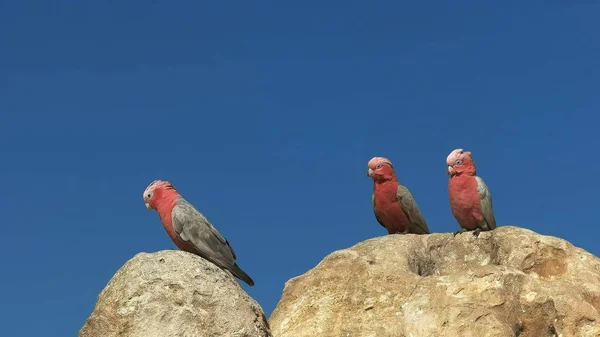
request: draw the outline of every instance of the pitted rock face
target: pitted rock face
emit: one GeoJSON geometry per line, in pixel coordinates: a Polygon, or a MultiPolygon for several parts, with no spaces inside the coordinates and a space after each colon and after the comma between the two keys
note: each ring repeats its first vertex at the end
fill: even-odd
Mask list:
{"type": "Polygon", "coordinates": [[[247,337],[270,337],[271,335],[265,315],[258,303],[246,294],[232,275],[198,256],[181,251],[168,250],[150,254],[139,253],[120,268],[99,296],[94,310],[79,333],[79,337],[203,337],[224,336],[247,337]]]}
{"type": "Polygon", "coordinates": [[[600,336],[600,259],[558,238],[540,235],[525,229],[505,225],[489,232],[482,232],[478,239],[467,233],[455,236],[450,234],[412,235],[389,235],[368,240],[347,249],[334,252],[313,269],[287,282],[281,299],[270,319],[273,335],[278,337],[349,336],[405,337],[454,336],[468,337],[503,336],[535,337],[550,336],[600,336]]]}

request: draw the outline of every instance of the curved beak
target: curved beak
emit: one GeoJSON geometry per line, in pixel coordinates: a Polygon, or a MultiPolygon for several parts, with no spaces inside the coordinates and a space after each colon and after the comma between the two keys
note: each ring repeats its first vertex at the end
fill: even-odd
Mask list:
{"type": "Polygon", "coordinates": [[[451,175],[452,174],[454,169],[453,170],[453,166],[448,166],[447,168],[447,172],[446,170],[447,175],[451,175]]]}
{"type": "Polygon", "coordinates": [[[149,203],[147,202],[146,201],[145,206],[148,210],[152,210],[152,209],[149,203]]]}
{"type": "Polygon", "coordinates": [[[369,168],[366,176],[369,177],[373,177],[374,173],[374,172],[373,170],[369,168]]]}

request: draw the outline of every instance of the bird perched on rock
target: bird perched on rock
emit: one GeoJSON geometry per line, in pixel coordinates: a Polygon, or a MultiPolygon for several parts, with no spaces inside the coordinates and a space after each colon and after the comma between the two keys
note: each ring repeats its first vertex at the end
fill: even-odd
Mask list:
{"type": "Polygon", "coordinates": [[[399,183],[396,177],[394,169],[391,162],[387,158],[379,157],[374,157],[368,163],[368,169],[367,176],[372,178],[374,184],[373,187],[372,204],[374,213],[377,220],[390,234],[398,233],[403,234],[411,233],[416,234],[429,234],[429,229],[411,192],[404,186],[399,183]]]}
{"type": "Polygon", "coordinates": [[[451,209],[454,216],[461,227],[454,235],[468,231],[473,231],[473,235],[477,237],[481,231],[493,230],[496,226],[496,221],[494,215],[492,204],[492,198],[489,190],[483,179],[476,175],[476,169],[471,153],[460,149],[455,149],[448,155],[446,160],[447,166],[447,174],[450,175],[448,186],[448,192],[451,209]]]}
{"type": "Polygon", "coordinates": [[[143,197],[147,209],[156,210],[169,236],[179,249],[199,256],[213,263],[222,269],[230,271],[235,276],[253,287],[254,282],[236,263],[236,255],[229,243],[213,226],[209,220],[179,194],[172,184],[166,181],[155,180],[144,190],[143,197]]]}

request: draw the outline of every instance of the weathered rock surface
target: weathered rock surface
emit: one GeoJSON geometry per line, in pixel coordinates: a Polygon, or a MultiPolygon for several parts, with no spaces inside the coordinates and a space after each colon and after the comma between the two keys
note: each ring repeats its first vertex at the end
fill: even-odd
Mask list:
{"type": "Polygon", "coordinates": [[[529,230],[505,225],[491,232],[482,232],[477,240],[468,232],[454,237],[450,234],[412,235],[390,235],[367,240],[352,247],[332,253],[313,269],[286,282],[281,300],[270,318],[271,328],[275,337],[326,337],[330,336],[365,337],[423,337],[546,336],[600,336],[600,259],[562,239],[537,234],[529,230]]]}
{"type": "Polygon", "coordinates": [[[232,337],[266,337],[271,336],[262,308],[250,297],[243,290],[230,274],[201,258],[182,251],[167,250],[154,253],[139,253],[120,268],[99,296],[94,310],[79,333],[79,337],[213,337],[217,336],[232,337]]]}

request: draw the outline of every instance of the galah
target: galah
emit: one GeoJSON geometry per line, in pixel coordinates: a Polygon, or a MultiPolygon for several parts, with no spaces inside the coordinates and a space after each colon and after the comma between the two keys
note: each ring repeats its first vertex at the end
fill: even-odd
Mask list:
{"type": "Polygon", "coordinates": [[[375,216],[380,225],[387,229],[389,234],[405,234],[409,233],[418,234],[429,234],[429,229],[411,192],[404,186],[398,182],[393,166],[389,159],[381,157],[374,157],[368,163],[368,169],[367,176],[372,178],[373,182],[373,186],[372,205],[375,216]]]}
{"type": "Polygon", "coordinates": [[[197,255],[230,272],[236,277],[242,280],[252,287],[254,282],[236,263],[236,255],[229,243],[213,226],[209,220],[179,194],[172,184],[167,181],[155,180],[143,191],[143,199],[148,210],[156,210],[168,235],[179,249],[197,255]]]}
{"type": "Polygon", "coordinates": [[[476,169],[471,153],[462,149],[455,149],[448,155],[446,160],[447,168],[447,174],[450,175],[448,186],[448,193],[451,209],[454,216],[461,227],[454,235],[468,231],[473,231],[473,235],[477,237],[481,231],[493,230],[496,226],[496,222],[493,210],[491,194],[487,186],[482,178],[476,175],[476,169]]]}

